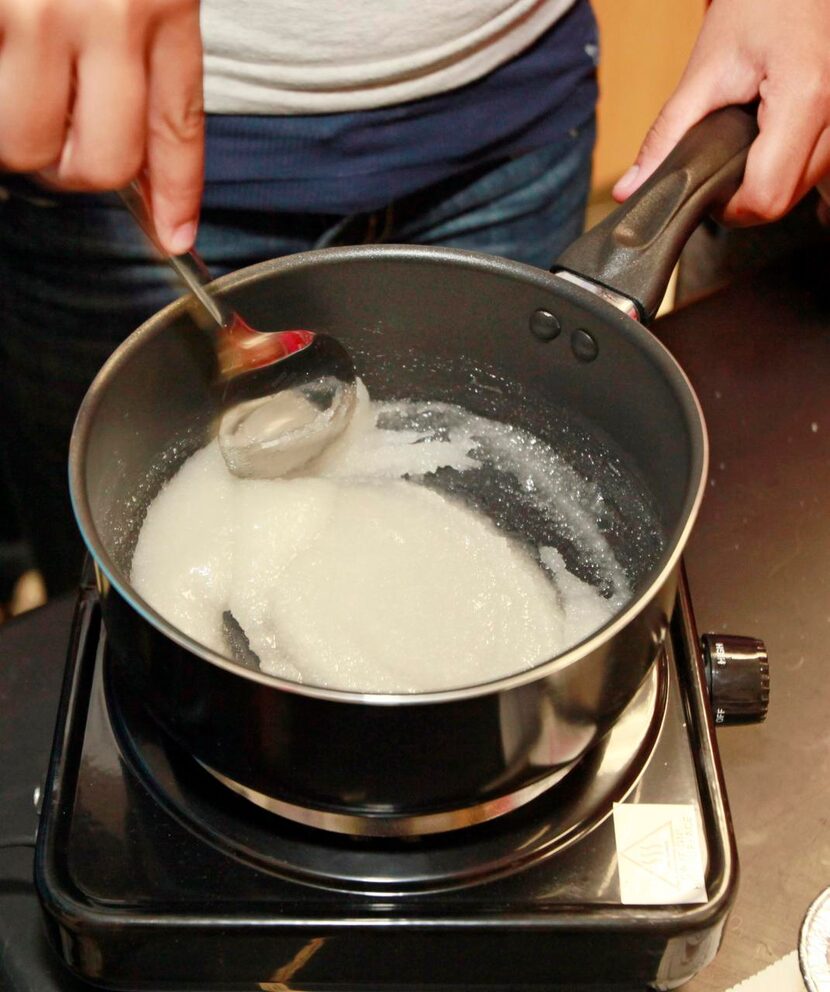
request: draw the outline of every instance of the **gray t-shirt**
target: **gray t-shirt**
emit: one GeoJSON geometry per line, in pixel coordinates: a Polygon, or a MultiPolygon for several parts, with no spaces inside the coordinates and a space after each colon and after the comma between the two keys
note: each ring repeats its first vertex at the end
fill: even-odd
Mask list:
{"type": "Polygon", "coordinates": [[[446,92],[479,78],[503,64],[532,44],[573,5],[574,0],[202,0],[206,110],[220,114],[318,114],[369,109],[402,103],[446,92]]]}

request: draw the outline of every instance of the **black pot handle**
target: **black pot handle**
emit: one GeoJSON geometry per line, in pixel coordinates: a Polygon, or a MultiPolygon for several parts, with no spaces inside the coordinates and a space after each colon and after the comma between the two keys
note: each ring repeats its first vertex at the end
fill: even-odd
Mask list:
{"type": "Polygon", "coordinates": [[[732,106],[715,111],[691,128],[650,178],[607,218],[572,244],[554,264],[552,271],[570,271],[625,296],[636,303],[644,320],[649,321],[656,313],[681,250],[697,225],[710,210],[725,203],[740,186],[749,148],[757,134],[756,108],[732,106]]]}

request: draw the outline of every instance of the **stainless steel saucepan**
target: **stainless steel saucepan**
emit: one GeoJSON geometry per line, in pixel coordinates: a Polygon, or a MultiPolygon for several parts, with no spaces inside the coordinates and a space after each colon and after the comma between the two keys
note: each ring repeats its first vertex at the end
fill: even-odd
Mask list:
{"type": "Polygon", "coordinates": [[[70,453],[71,491],[79,526],[97,565],[108,641],[110,691],[135,693],[172,739],[230,787],[281,814],[326,829],[377,835],[425,833],[468,825],[513,809],[548,787],[606,734],[652,670],[675,599],[680,558],[702,498],[707,468],[707,440],[699,406],[683,371],[644,325],[656,310],[681,247],[700,219],[737,188],[756,127],[752,113],[730,107],[711,116],[690,132],[642,190],[568,250],[551,273],[496,257],[444,248],[387,245],[327,249],[263,263],[216,281],[215,292],[261,328],[312,327],[343,341],[375,398],[442,399],[529,430],[554,445],[603,492],[609,542],[632,582],[631,600],[602,629],[564,654],[497,681],[456,690],[408,695],[361,694],[287,682],[213,652],[172,627],[130,587],[130,561],[145,508],[168,477],[212,435],[219,403],[213,342],[189,320],[185,302],[174,303],[145,323],[117,350],[98,376],[79,411],[70,453]],[[637,513],[651,505],[665,537],[662,545],[643,544],[637,513]]]}

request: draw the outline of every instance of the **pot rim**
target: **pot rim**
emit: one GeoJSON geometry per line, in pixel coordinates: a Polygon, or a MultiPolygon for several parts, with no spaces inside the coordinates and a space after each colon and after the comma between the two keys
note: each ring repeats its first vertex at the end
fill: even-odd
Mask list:
{"type": "MultiPolygon", "coordinates": [[[[568,293],[583,299],[587,308],[608,307],[608,318],[624,332],[636,335],[656,364],[678,377],[685,391],[675,391],[690,430],[693,454],[699,443],[696,487],[690,487],[678,524],[646,586],[623,610],[589,636],[559,655],[507,676],[461,688],[415,693],[367,693],[299,683],[246,668],[179,631],[139,595],[117,567],[101,541],[91,516],[82,467],[87,440],[99,400],[107,388],[111,373],[145,340],[163,331],[171,319],[189,310],[189,298],[181,297],[150,317],[121,343],[98,372],[79,409],[71,437],[69,453],[69,486],[72,509],[83,540],[94,560],[100,584],[100,573],[149,624],[189,653],[230,673],[282,691],[340,703],[380,705],[420,705],[457,701],[495,694],[531,683],[573,665],[618,635],[654,598],[676,568],[696,520],[705,491],[709,460],[709,440],[700,402],[686,374],[672,354],[646,327],[580,287],[568,284],[568,293]]],[[[550,292],[552,279],[560,291],[563,283],[552,273],[523,263],[462,249],[431,246],[384,244],[318,249],[264,261],[217,278],[210,286],[219,293],[238,289],[266,274],[321,264],[333,264],[351,259],[370,260],[376,257],[444,263],[497,273],[533,282],[550,292]]]]}

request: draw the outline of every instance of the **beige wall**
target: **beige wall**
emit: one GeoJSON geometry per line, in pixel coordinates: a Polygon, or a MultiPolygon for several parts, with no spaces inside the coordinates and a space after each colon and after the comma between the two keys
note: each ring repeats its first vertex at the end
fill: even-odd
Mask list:
{"type": "Polygon", "coordinates": [[[606,192],[631,163],[649,126],[678,81],[694,42],[705,10],[705,0],[592,0],[600,25],[601,58],[599,75],[601,91],[598,115],[598,142],[594,163],[594,189],[596,196],[606,192]]]}

